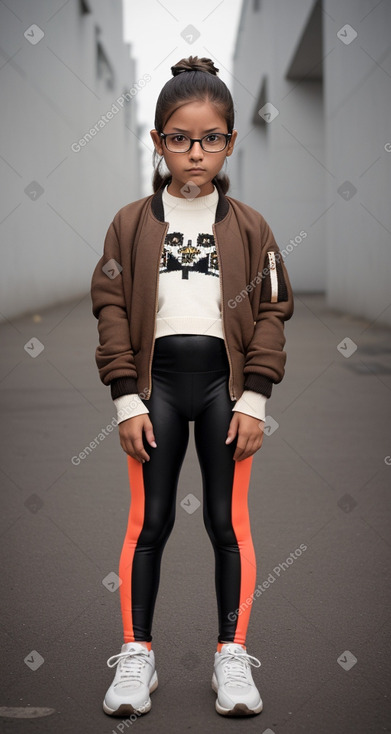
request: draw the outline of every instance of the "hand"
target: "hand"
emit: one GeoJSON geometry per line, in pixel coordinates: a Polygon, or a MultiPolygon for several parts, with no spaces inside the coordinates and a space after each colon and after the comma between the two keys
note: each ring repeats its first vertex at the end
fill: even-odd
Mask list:
{"type": "Polygon", "coordinates": [[[228,430],[226,444],[232,443],[238,431],[238,439],[236,449],[233,458],[237,462],[245,459],[252,455],[261,447],[263,440],[265,421],[261,420],[240,412],[241,411],[235,411],[228,430]]]}
{"type": "Polygon", "coordinates": [[[153,425],[147,413],[132,417],[118,424],[121,446],[126,453],[140,462],[143,463],[151,458],[144,448],[142,435],[144,429],[147,440],[152,447],[157,448],[153,431],[153,425]]]}

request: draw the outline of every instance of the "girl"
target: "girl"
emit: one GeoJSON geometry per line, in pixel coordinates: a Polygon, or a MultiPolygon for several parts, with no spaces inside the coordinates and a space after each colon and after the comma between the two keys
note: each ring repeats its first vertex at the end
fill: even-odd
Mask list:
{"type": "Polygon", "coordinates": [[[212,681],[217,712],[224,715],[259,714],[264,706],[252,677],[250,665],[261,666],[260,661],[247,653],[245,644],[256,577],[256,563],[248,513],[248,492],[253,454],[262,446],[266,402],[274,384],[282,381],[286,361],[284,323],[293,313],[293,295],[288,275],[270,227],[259,212],[226,194],[230,180],[220,172],[226,158],[232,154],[236,137],[233,100],[211,59],[190,57],[172,66],[173,77],[163,86],[157,101],[154,129],[150,132],[154,145],[154,193],[122,208],[115,216],[106,235],[103,254],[94,271],[90,285],[94,316],[98,319],[99,341],[95,356],[102,383],[109,385],[118,414],[120,444],[126,453],[131,496],[129,520],[119,565],[120,596],[125,640],[120,652],[107,660],[109,667],[117,666],[115,676],[102,705],[107,715],[145,714],[151,707],[150,693],[158,686],[151,631],[163,550],[174,525],[177,483],[188,443],[190,421],[194,421],[194,435],[203,481],[203,519],[215,553],[215,581],[219,629],[212,681]],[[169,173],[159,172],[163,157],[169,173]]]}

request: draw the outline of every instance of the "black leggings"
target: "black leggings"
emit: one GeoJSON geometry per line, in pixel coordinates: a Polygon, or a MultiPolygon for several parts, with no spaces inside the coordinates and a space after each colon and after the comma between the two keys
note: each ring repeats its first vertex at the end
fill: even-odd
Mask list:
{"type": "MultiPolygon", "coordinates": [[[[151,447],[143,434],[143,444],[151,460],[142,463],[127,454],[131,499],[129,518],[119,566],[121,607],[125,642],[142,641],[151,642],[152,621],[160,577],[160,567],[163,550],[174,525],[178,479],[188,444],[189,432],[188,421],[194,421],[194,437],[203,481],[203,516],[205,527],[213,546],[215,557],[215,586],[217,599],[219,632],[218,641],[245,644],[256,577],[256,563],[248,512],[248,493],[253,455],[241,461],[233,461],[238,436],[229,444],[225,444],[230,421],[234,415],[228,388],[229,365],[223,339],[214,336],[178,334],[156,338],[152,366],[152,390],[150,399],[146,403],[158,448],[151,447]]],[[[193,498],[184,499],[183,508],[192,511],[193,498]]]]}

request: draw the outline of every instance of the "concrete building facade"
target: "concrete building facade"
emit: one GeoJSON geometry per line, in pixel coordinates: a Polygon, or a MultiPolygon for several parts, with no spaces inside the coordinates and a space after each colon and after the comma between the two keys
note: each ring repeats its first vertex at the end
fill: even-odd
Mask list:
{"type": "Polygon", "coordinates": [[[3,193],[0,208],[0,230],[3,266],[0,270],[0,313],[3,320],[88,293],[92,271],[102,252],[104,237],[113,215],[121,206],[140,197],[137,97],[148,84],[148,79],[136,79],[134,61],[131,57],[129,45],[123,42],[122,0],[71,0],[67,3],[54,3],[47,0],[17,0],[0,4],[2,126],[0,160],[0,173],[3,193]]]}
{"type": "Polygon", "coordinates": [[[234,57],[233,87],[238,135],[236,150],[229,163],[233,194],[262,212],[272,228],[281,249],[295,292],[326,292],[328,307],[391,324],[391,265],[389,192],[391,188],[391,138],[388,121],[391,117],[391,4],[372,0],[297,0],[291,3],[284,0],[244,0],[234,57]]]}

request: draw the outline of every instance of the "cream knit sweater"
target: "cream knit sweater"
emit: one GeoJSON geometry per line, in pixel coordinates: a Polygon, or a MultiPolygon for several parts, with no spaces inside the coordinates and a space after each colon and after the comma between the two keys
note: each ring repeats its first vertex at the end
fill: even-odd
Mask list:
{"type": "MultiPolygon", "coordinates": [[[[212,227],[214,222],[218,198],[218,192],[215,186],[212,193],[194,198],[177,197],[169,194],[166,187],[163,192],[164,218],[169,224],[161,258],[159,273],[158,307],[155,339],[170,334],[206,334],[224,339],[222,327],[219,267],[212,227]]],[[[232,410],[245,413],[260,420],[265,420],[266,396],[251,390],[244,390],[243,394],[236,402],[232,410]]],[[[118,423],[131,417],[150,412],[137,393],[121,396],[114,401],[118,414],[118,423]]]]}

